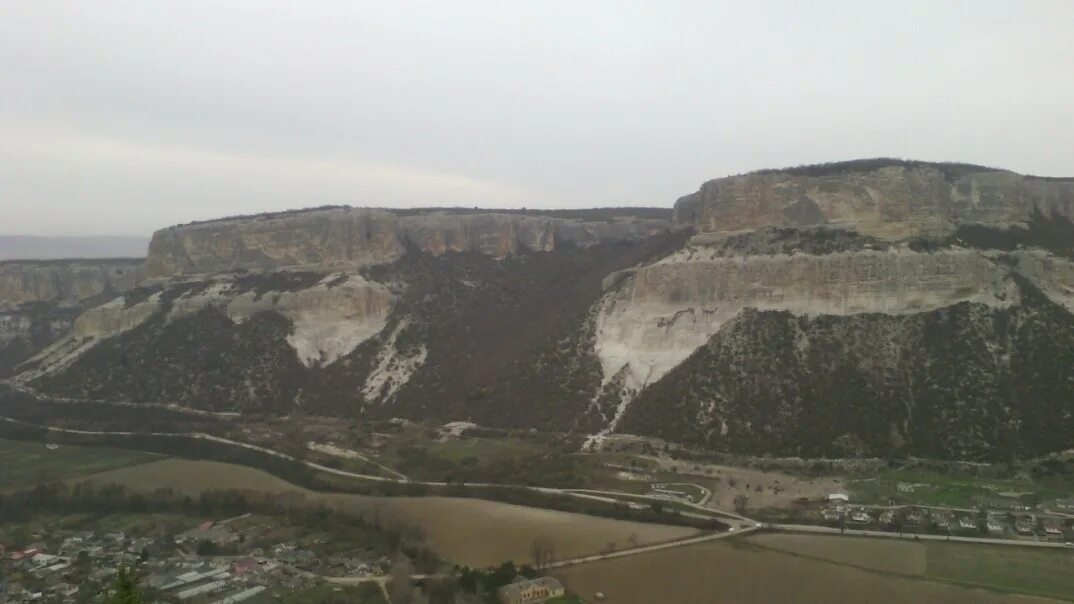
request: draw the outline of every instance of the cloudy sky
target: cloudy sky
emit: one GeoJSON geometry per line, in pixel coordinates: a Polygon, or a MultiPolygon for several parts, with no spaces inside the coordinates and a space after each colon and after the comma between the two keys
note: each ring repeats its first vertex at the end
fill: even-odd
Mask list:
{"type": "Polygon", "coordinates": [[[967,161],[1043,175],[1074,175],[1074,1],[902,1],[895,3],[819,2],[443,2],[108,1],[70,2],[0,0],[0,234],[145,234],[168,224],[225,215],[326,204],[397,206],[573,207],[603,205],[668,205],[709,178],[761,168],[874,156],[967,161]]]}

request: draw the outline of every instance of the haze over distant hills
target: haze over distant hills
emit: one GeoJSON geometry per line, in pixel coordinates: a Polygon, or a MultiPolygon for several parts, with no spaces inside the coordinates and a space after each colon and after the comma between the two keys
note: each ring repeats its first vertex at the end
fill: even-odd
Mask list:
{"type": "Polygon", "coordinates": [[[95,258],[144,257],[148,246],[149,238],[140,236],[77,236],[61,237],[18,235],[0,235],[0,260],[23,259],[95,258]]]}

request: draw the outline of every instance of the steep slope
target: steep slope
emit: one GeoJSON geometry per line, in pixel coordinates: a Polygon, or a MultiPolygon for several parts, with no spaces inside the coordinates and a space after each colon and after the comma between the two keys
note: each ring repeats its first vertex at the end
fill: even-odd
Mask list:
{"type": "Polygon", "coordinates": [[[142,259],[103,259],[99,260],[21,260],[0,262],[0,378],[9,375],[16,365],[27,359],[66,333],[74,324],[76,318],[84,311],[134,286],[144,275],[142,259]]]}
{"type": "Polygon", "coordinates": [[[607,274],[665,254],[681,245],[684,236],[667,233],[643,240],[583,247],[563,245],[554,253],[521,252],[499,260],[480,253],[408,254],[397,262],[366,268],[362,275],[277,272],[221,275],[209,280],[177,281],[139,288],[111,304],[86,313],[70,336],[25,365],[19,378],[50,394],[70,397],[176,403],[193,407],[233,410],[286,412],[295,405],[318,412],[348,416],[405,417],[427,420],[471,419],[490,426],[537,425],[565,430],[584,424],[587,405],[600,383],[600,367],[593,352],[590,310],[601,294],[601,281],[607,274]]]}
{"type": "Polygon", "coordinates": [[[615,391],[603,409],[612,429],[687,440],[721,449],[813,455],[885,454],[904,451],[955,458],[1040,452],[1074,444],[1058,426],[1066,426],[1074,384],[1053,362],[1073,358],[1070,337],[1074,267],[1072,263],[1074,181],[1035,178],[970,166],[879,160],[760,173],[713,181],[676,204],[676,221],[692,224],[699,232],[682,251],[623,276],[619,287],[605,295],[597,326],[597,346],[606,388],[615,391]],[[1023,426],[1041,427],[1053,421],[1043,438],[1023,439],[1023,426]]]}

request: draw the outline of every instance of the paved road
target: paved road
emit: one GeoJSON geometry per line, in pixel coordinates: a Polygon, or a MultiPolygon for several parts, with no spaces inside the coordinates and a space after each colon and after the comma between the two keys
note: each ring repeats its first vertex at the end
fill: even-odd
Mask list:
{"type": "Polygon", "coordinates": [[[700,536],[681,539],[673,541],[604,553],[579,557],[565,560],[556,561],[549,564],[547,568],[557,568],[608,559],[646,553],[733,537],[753,532],[759,530],[759,526],[755,525],[746,528],[734,529],[728,532],[712,533],[700,536]]]}

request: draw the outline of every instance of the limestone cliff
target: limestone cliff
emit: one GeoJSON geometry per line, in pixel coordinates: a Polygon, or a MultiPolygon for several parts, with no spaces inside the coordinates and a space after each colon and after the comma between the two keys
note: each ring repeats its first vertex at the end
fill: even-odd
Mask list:
{"type": "Polygon", "coordinates": [[[17,260],[0,262],[0,377],[5,376],[17,365],[69,331],[81,312],[135,286],[145,272],[142,259],[103,259],[99,260],[17,260]]]}
{"type": "Polygon", "coordinates": [[[320,209],[198,223],[164,229],[154,234],[150,244],[147,265],[149,277],[210,273],[237,269],[297,267],[325,269],[350,268],[395,262],[409,249],[438,255],[447,252],[476,252],[499,258],[521,250],[547,252],[564,243],[580,245],[637,240],[670,229],[670,220],[613,215],[603,220],[587,220],[515,213],[444,211],[405,212],[344,207],[320,209]]]}
{"type": "Polygon", "coordinates": [[[700,233],[723,235],[769,227],[801,227],[828,226],[893,241],[917,237],[941,237],[952,233],[962,224],[982,224],[1001,227],[1027,223],[1034,211],[1074,218],[1074,179],[1044,179],[975,166],[882,160],[875,160],[783,170],[764,171],[705,182],[699,191],[676,202],[675,219],[678,224],[693,226],[700,233]]]}
{"type": "MultiPolygon", "coordinates": [[[[918,425],[902,411],[878,411],[879,427],[859,416],[869,407],[817,409],[841,400],[840,385],[823,372],[842,371],[840,380],[885,404],[933,404],[947,392],[946,406],[979,405],[982,415],[1004,406],[1006,419],[989,416],[987,430],[999,430],[1003,422],[1038,421],[1037,413],[1011,401],[1029,391],[1019,381],[1033,378],[1026,357],[1046,353],[1062,359],[1074,353],[1067,331],[1074,320],[1074,180],[1036,178],[974,166],[881,160],[761,172],[711,181],[676,203],[675,221],[698,232],[680,252],[610,279],[596,322],[596,351],[601,362],[604,388],[594,402],[609,431],[625,430],[686,439],[719,448],[816,454],[877,454],[906,446],[935,455],[977,457],[991,455],[985,428],[938,443],[934,425],[918,425]],[[928,330],[983,345],[994,363],[963,360],[978,373],[931,375],[923,367],[947,367],[952,360],[928,330]],[[1017,338],[998,322],[1038,331],[1044,323],[1057,326],[1057,337],[1017,338]],[[835,433],[819,425],[825,413],[848,414],[863,427],[859,432],[838,421],[835,433]],[[802,412],[809,414],[810,438],[801,433],[802,412]]],[[[1057,405],[1074,392],[1064,376],[1043,405],[1057,405]]],[[[1002,440],[1016,449],[1040,451],[1036,444],[1004,433],[1002,440]]]]}
{"type": "Polygon", "coordinates": [[[74,303],[97,296],[119,293],[135,286],[144,275],[143,259],[96,260],[0,261],[0,308],[17,306],[27,302],[41,302],[74,303]]]}

